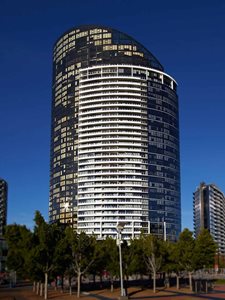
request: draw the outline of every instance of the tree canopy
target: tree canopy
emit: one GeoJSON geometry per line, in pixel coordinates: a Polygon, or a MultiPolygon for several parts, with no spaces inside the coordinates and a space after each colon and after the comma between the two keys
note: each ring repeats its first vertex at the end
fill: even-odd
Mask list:
{"type": "MultiPolygon", "coordinates": [[[[70,278],[75,275],[77,279],[77,296],[80,297],[81,277],[87,273],[100,276],[107,273],[110,278],[112,289],[115,278],[119,278],[119,260],[118,247],[115,240],[111,238],[97,241],[94,236],[76,232],[71,227],[58,223],[50,224],[46,222],[40,212],[36,211],[34,219],[35,223],[33,232],[25,226],[14,224],[6,226],[5,236],[8,246],[7,264],[8,270],[12,270],[17,271],[18,276],[25,278],[29,278],[35,281],[45,282],[45,298],[47,298],[47,287],[49,280],[61,276],[67,276],[70,278]]],[[[123,241],[122,247],[123,259],[123,267],[125,276],[137,274],[142,275],[147,273],[152,275],[153,281],[153,289],[156,290],[156,274],[163,271],[165,274],[176,273],[179,287],[179,275],[181,271],[188,272],[191,285],[191,275],[195,270],[212,267],[214,263],[217,246],[214,241],[208,230],[203,229],[195,240],[193,234],[189,229],[184,229],[181,233],[177,242],[173,243],[168,241],[164,241],[153,235],[146,235],[142,234],[139,239],[134,239],[129,242],[123,241]]]]}

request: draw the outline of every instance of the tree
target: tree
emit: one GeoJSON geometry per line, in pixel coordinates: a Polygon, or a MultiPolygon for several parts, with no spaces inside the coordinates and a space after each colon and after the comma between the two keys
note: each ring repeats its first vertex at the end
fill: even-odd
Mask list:
{"type": "Polygon", "coordinates": [[[130,240],[129,254],[127,258],[125,259],[129,262],[128,267],[128,273],[131,274],[138,274],[143,275],[141,274],[146,274],[146,265],[144,261],[143,260],[143,254],[144,256],[142,244],[140,239],[132,239],[134,240],[130,240]]]}
{"type": "Polygon", "coordinates": [[[57,245],[62,237],[63,229],[58,223],[50,224],[46,223],[39,211],[36,211],[34,221],[35,219],[34,238],[35,242],[35,246],[32,250],[31,260],[33,260],[33,264],[36,264],[39,269],[41,269],[44,275],[45,284],[44,293],[44,298],[47,299],[48,295],[48,289],[47,291],[48,283],[48,279],[50,272],[55,268],[54,261],[56,253],[57,245]]]}
{"type": "Polygon", "coordinates": [[[72,228],[67,228],[66,231],[66,235],[70,245],[72,252],[72,262],[74,270],[77,275],[77,296],[79,299],[80,295],[81,276],[85,274],[96,259],[96,241],[95,237],[86,235],[84,232],[79,233],[75,232],[74,232],[72,228]]]}
{"type": "Polygon", "coordinates": [[[107,238],[105,241],[105,248],[107,255],[105,258],[106,260],[106,268],[110,275],[111,289],[112,293],[113,292],[114,286],[114,281],[115,277],[119,275],[119,261],[118,248],[115,240],[111,238],[107,238]]]}
{"type": "Polygon", "coordinates": [[[54,278],[59,275],[62,277],[62,291],[63,289],[63,279],[66,274],[69,278],[70,294],[72,294],[71,281],[72,275],[74,274],[72,266],[72,253],[70,245],[67,238],[66,239],[65,230],[65,225],[63,224],[59,224],[62,228],[61,236],[56,244],[54,255],[53,262],[54,267],[52,271],[52,275],[55,276],[54,278]]]}
{"type": "Polygon", "coordinates": [[[22,225],[12,224],[14,225],[10,225],[6,226],[5,234],[4,236],[8,245],[7,262],[7,266],[9,270],[13,270],[17,272],[18,275],[24,278],[28,276],[27,260],[29,252],[32,246],[32,233],[26,226],[22,225]]]}
{"type": "Polygon", "coordinates": [[[161,249],[160,247],[162,257],[162,261],[161,270],[165,272],[165,286],[168,287],[170,286],[169,278],[169,274],[175,271],[175,266],[173,257],[174,245],[172,242],[168,241],[161,240],[161,249]]]}
{"type": "Polygon", "coordinates": [[[98,254],[91,268],[99,271],[101,277],[102,272],[105,271],[109,274],[111,286],[111,290],[113,293],[114,285],[114,279],[119,273],[119,266],[118,249],[116,244],[116,240],[113,239],[109,237],[108,237],[104,240],[98,241],[96,245],[97,247],[96,251],[98,254]]]}
{"type": "Polygon", "coordinates": [[[212,237],[208,229],[202,229],[196,239],[194,251],[194,263],[195,269],[209,268],[213,266],[214,265],[217,246],[212,237]]]}
{"type": "Polygon", "coordinates": [[[175,249],[176,251],[176,256],[181,269],[187,271],[189,274],[189,284],[191,291],[192,289],[192,273],[194,269],[194,261],[193,256],[195,245],[195,241],[193,237],[193,233],[188,229],[186,228],[180,233],[178,241],[175,249]]]}
{"type": "Polygon", "coordinates": [[[178,290],[180,287],[179,280],[180,282],[180,272],[185,269],[184,268],[180,262],[180,252],[178,243],[177,242],[175,243],[170,243],[169,259],[171,263],[171,267],[172,271],[176,274],[176,284],[178,290]]]}
{"type": "Polygon", "coordinates": [[[161,244],[161,240],[159,240],[156,236],[152,235],[142,235],[141,237],[142,241],[144,260],[146,264],[148,270],[153,276],[153,291],[155,294],[156,290],[156,275],[160,268],[162,263],[161,244]]]}
{"type": "Polygon", "coordinates": [[[32,247],[29,252],[27,258],[27,267],[29,274],[29,279],[33,280],[33,290],[37,292],[35,293],[42,295],[42,284],[44,281],[44,276],[43,272],[42,265],[40,262],[39,255],[39,251],[36,243],[33,243],[32,247]]]}

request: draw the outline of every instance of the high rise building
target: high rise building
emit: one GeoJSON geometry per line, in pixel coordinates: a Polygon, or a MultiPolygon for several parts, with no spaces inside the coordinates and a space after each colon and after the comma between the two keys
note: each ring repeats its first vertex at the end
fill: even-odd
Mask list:
{"type": "Polygon", "coordinates": [[[50,222],[59,221],[72,224],[76,229],[90,234],[94,233],[99,239],[108,236],[116,237],[116,225],[120,222],[126,223],[122,236],[127,239],[139,236],[141,232],[150,232],[161,236],[166,233],[167,239],[174,240],[179,236],[181,228],[180,188],[179,130],[177,84],[173,78],[164,72],[163,67],[153,54],[131,37],[119,31],[103,26],[81,26],[70,30],[61,36],[54,45],[53,64],[53,89],[51,135],[51,159],[49,212],[50,222]]]}
{"type": "Polygon", "coordinates": [[[8,189],[7,182],[4,180],[0,178],[0,238],[3,234],[3,230],[5,225],[6,225],[7,221],[7,197],[8,189]]]}
{"type": "Polygon", "coordinates": [[[7,252],[7,247],[6,242],[3,236],[4,230],[4,226],[6,226],[7,222],[7,199],[8,189],[7,182],[4,180],[0,178],[0,273],[5,271],[6,262],[7,252]]]}
{"type": "Polygon", "coordinates": [[[225,254],[225,200],[224,195],[215,184],[209,184],[201,183],[194,193],[193,196],[194,220],[194,232],[196,237],[200,232],[202,228],[208,229],[218,246],[219,253],[225,254]]]}

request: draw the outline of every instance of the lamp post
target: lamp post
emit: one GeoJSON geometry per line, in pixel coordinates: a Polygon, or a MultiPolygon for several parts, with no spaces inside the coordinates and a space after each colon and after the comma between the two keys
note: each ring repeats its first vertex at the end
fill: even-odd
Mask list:
{"type": "Polygon", "coordinates": [[[121,247],[122,239],[122,235],[121,233],[123,229],[126,224],[126,222],[119,222],[117,225],[116,229],[118,233],[118,244],[117,242],[119,249],[119,257],[120,269],[120,273],[121,289],[121,296],[118,298],[121,300],[129,299],[128,298],[125,293],[125,291],[123,285],[123,276],[122,259],[122,254],[121,247]]]}
{"type": "Polygon", "coordinates": [[[167,239],[166,225],[166,223],[167,222],[163,221],[163,226],[164,230],[163,231],[164,241],[168,240],[167,239]]]}

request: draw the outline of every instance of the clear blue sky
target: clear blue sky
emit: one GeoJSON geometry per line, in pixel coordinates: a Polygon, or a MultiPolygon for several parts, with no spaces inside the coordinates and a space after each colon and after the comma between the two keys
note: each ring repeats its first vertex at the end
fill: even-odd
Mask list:
{"type": "Polygon", "coordinates": [[[109,26],[122,31],[135,38],[149,49],[165,67],[165,71],[174,77],[179,85],[181,153],[182,227],[193,228],[192,205],[192,193],[201,181],[217,184],[220,189],[225,192],[225,81],[225,1],[221,0],[170,0],[153,1],[149,0],[62,0],[0,0],[0,7],[0,176],[9,183],[8,208],[8,223],[26,224],[29,228],[33,226],[34,211],[39,209],[46,219],[48,219],[50,131],[50,122],[52,59],[52,48],[55,41],[62,33],[72,27],[84,24],[100,24],[109,26]]]}

